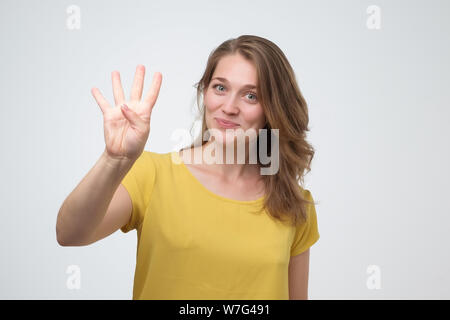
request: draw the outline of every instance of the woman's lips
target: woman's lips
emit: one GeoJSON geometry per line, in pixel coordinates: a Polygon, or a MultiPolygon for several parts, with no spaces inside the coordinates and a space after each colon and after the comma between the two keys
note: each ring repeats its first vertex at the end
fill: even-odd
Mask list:
{"type": "Polygon", "coordinates": [[[215,118],[216,121],[219,125],[220,126],[224,128],[234,128],[239,126],[240,125],[233,122],[228,121],[224,119],[219,118],[215,118]]]}

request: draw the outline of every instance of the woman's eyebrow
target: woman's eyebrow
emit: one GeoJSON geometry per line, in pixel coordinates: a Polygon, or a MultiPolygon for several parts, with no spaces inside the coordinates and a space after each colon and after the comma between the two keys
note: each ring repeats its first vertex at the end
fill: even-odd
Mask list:
{"type": "MultiPolygon", "coordinates": [[[[246,84],[248,85],[244,85],[243,88],[250,89],[255,89],[258,87],[252,84],[246,84]]],[[[229,82],[226,78],[220,77],[216,77],[212,78],[212,80],[216,79],[222,81],[226,83],[230,83],[229,82]]]]}

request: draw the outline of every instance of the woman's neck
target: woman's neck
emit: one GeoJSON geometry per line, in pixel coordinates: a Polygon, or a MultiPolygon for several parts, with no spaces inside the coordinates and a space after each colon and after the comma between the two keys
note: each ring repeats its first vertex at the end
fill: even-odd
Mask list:
{"type": "Polygon", "coordinates": [[[243,148],[233,147],[229,145],[216,144],[210,140],[200,146],[196,146],[192,149],[187,149],[183,151],[186,160],[191,160],[191,164],[200,164],[205,168],[214,172],[221,178],[225,179],[230,182],[237,181],[241,179],[253,179],[261,174],[259,172],[260,167],[256,162],[256,156],[253,160],[249,162],[250,156],[248,151],[248,144],[243,148]],[[245,151],[245,154],[240,154],[242,149],[245,151]],[[189,158],[189,152],[191,153],[189,158]]]}

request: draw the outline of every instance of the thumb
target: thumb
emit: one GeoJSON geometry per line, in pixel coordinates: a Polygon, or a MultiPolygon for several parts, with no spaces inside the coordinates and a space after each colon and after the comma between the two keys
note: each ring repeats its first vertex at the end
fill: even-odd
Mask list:
{"type": "Polygon", "coordinates": [[[142,119],[130,108],[125,104],[124,104],[120,107],[122,112],[122,113],[126,119],[130,122],[133,127],[137,127],[142,123],[142,119]]]}

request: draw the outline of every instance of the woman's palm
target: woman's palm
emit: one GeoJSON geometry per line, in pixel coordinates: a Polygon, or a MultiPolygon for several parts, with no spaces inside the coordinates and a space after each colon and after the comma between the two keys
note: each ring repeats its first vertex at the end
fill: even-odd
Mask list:
{"type": "Polygon", "coordinates": [[[143,151],[149,135],[151,114],[159,93],[162,79],[161,73],[157,72],[154,75],[151,88],[141,101],[145,72],[145,67],[141,65],[137,65],[136,71],[129,101],[126,101],[120,79],[120,74],[116,71],[112,71],[112,81],[114,97],[116,107],[112,108],[96,87],[91,90],[93,95],[102,111],[104,118],[104,131],[107,154],[114,158],[136,160],[143,151]],[[130,110],[126,111],[121,108],[122,104],[126,104],[130,110]]]}

